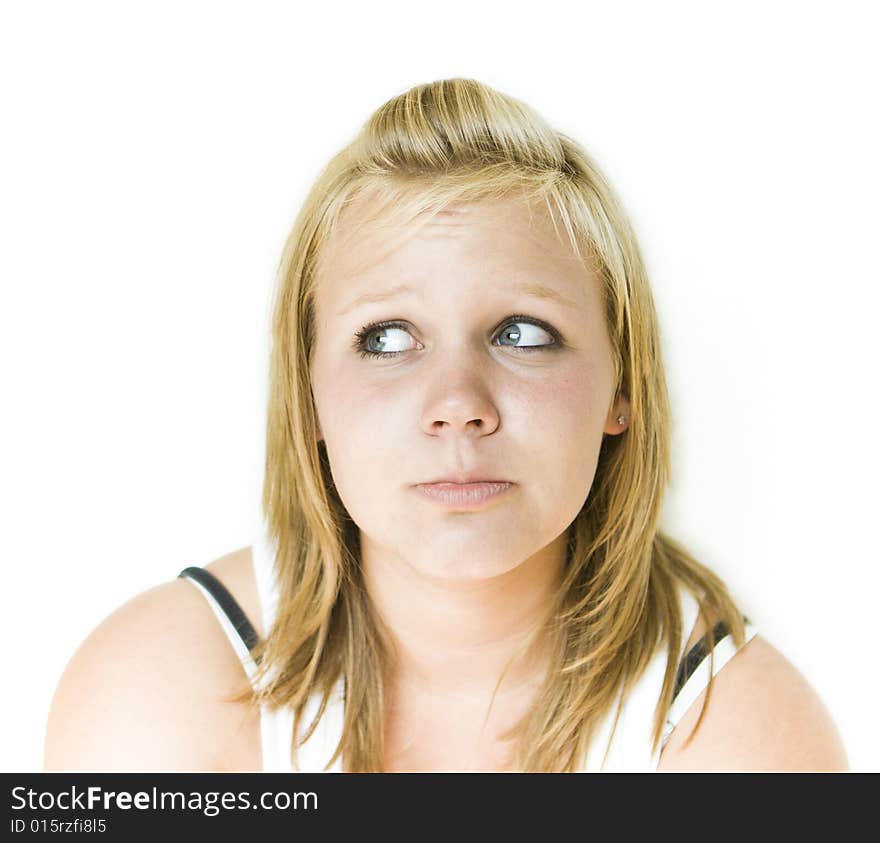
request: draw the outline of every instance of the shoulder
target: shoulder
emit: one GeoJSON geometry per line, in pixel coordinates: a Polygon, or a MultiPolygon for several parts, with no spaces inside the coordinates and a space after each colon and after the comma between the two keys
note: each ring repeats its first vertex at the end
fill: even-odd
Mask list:
{"type": "MultiPolygon", "coordinates": [[[[205,598],[191,582],[177,578],[136,595],[99,624],[75,652],[60,679],[50,709],[45,742],[44,770],[224,770],[231,758],[246,758],[256,728],[256,762],[259,766],[259,723],[247,704],[227,701],[247,688],[247,677],[232,647],[205,598]]],[[[221,579],[261,633],[259,608],[251,568],[250,549],[244,548],[205,567],[221,579]]]]}
{"type": "MultiPolygon", "coordinates": [[[[699,730],[693,732],[706,697],[705,690],[696,700],[673,731],[661,755],[658,771],[846,771],[848,763],[842,740],[827,710],[818,695],[792,663],[758,634],[740,650],[715,676],[699,730]]],[[[708,630],[709,624],[701,616],[688,644],[689,648],[708,630]]]]}

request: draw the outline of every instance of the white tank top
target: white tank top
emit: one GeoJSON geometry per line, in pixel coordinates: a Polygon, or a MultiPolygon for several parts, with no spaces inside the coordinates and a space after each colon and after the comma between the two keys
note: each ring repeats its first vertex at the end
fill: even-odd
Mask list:
{"type": "MultiPolygon", "coordinates": [[[[679,656],[679,676],[684,680],[668,712],[661,743],[656,752],[651,751],[653,715],[661,692],[666,665],[666,652],[660,647],[624,703],[607,757],[603,760],[616,710],[614,705],[597,733],[583,772],[648,772],[656,770],[661,751],[675,726],[705,688],[709,679],[708,650],[701,640],[684,657],[684,645],[697,619],[698,601],[683,587],[679,592],[682,615],[682,629],[688,631],[679,656]]],[[[261,743],[264,772],[322,772],[335,751],[342,733],[344,700],[344,687],[341,679],[314,733],[298,752],[298,767],[294,769],[291,759],[293,713],[291,709],[279,708],[273,711],[264,706],[261,711],[261,743]]],[[[199,568],[187,568],[180,576],[187,578],[204,594],[241,661],[243,668],[252,681],[257,667],[249,652],[255,634],[234,600],[218,581],[211,583],[199,568]]],[[[264,629],[271,629],[276,614],[278,590],[274,566],[274,550],[262,533],[252,547],[252,558],[264,629]]],[[[712,675],[717,674],[737,652],[730,635],[719,625],[716,630],[712,675]]],[[[316,693],[307,707],[303,722],[309,724],[321,701],[316,693]]],[[[747,620],[745,642],[751,641],[758,630],[747,620]]],[[[338,758],[327,772],[342,772],[342,762],[338,758]]]]}

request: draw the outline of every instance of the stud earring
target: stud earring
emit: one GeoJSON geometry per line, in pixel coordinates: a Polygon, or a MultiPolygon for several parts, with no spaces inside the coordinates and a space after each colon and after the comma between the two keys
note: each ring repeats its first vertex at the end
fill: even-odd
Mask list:
{"type": "Polygon", "coordinates": [[[626,417],[624,415],[620,415],[617,419],[618,424],[620,425],[624,425],[626,421],[626,417]]]}

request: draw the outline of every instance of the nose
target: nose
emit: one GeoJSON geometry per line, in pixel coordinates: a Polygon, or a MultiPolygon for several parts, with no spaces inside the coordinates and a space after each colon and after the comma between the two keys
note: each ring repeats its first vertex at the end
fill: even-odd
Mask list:
{"type": "Polygon", "coordinates": [[[436,378],[429,384],[420,425],[427,435],[439,436],[459,435],[477,438],[489,435],[499,428],[500,420],[499,413],[484,381],[473,368],[449,367],[436,374],[436,378]]]}

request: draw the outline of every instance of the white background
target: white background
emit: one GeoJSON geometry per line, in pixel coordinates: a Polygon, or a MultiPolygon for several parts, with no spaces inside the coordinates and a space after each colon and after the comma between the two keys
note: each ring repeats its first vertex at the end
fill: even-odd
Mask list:
{"type": "Polygon", "coordinates": [[[259,516],[270,296],[283,241],[311,180],[377,106],[413,85],[453,75],[474,77],[532,104],[555,126],[579,139],[607,172],[633,218],[654,283],[675,415],[675,472],[665,517],[667,528],[724,577],[762,632],[802,670],[833,713],[855,770],[880,770],[875,690],[877,562],[877,218],[876,32],[864,3],[474,3],[80,3],[5,3],[0,14],[0,146],[2,421],[0,483],[4,578],[2,613],[5,659],[0,767],[8,772],[40,769],[45,721],[54,686],[75,648],[103,617],[134,594],[250,542],[259,516]]]}

